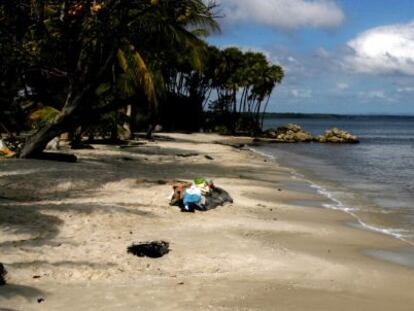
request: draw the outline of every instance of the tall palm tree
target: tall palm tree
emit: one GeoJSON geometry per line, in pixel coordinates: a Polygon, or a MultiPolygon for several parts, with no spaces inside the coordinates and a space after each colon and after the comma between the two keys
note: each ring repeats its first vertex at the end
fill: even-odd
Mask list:
{"type": "Polygon", "coordinates": [[[143,90],[149,103],[156,105],[154,80],[144,59],[154,49],[158,51],[170,48],[172,43],[184,45],[191,53],[195,66],[201,66],[201,50],[199,46],[200,40],[193,32],[201,27],[208,30],[217,30],[218,26],[213,17],[210,7],[200,0],[158,1],[128,1],[124,0],[90,1],[45,1],[27,1],[32,19],[30,26],[37,25],[36,30],[29,40],[30,44],[38,45],[34,65],[45,71],[47,67],[50,74],[58,75],[64,81],[62,91],[66,92],[66,99],[58,116],[29,139],[20,153],[20,157],[31,157],[42,151],[48,142],[57,135],[90,120],[95,115],[110,111],[129,104],[131,99],[120,95],[116,74],[121,70],[135,87],[143,90]],[[97,100],[96,89],[103,83],[110,85],[108,100],[97,100]],[[150,46],[146,41],[148,37],[169,39],[150,46]],[[46,64],[52,64],[51,68],[46,64]]]}

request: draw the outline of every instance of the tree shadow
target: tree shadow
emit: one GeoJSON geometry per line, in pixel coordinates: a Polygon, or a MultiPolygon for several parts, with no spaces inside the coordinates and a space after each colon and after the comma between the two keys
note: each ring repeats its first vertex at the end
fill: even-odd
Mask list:
{"type": "Polygon", "coordinates": [[[58,227],[64,222],[56,216],[46,215],[41,213],[38,208],[31,206],[14,204],[10,206],[9,205],[5,206],[0,204],[0,211],[1,215],[0,220],[0,227],[5,231],[20,234],[29,235],[30,237],[26,239],[10,241],[5,241],[0,244],[0,249],[6,247],[15,247],[23,245],[39,246],[44,244],[45,242],[53,239],[59,232],[58,227]]]}
{"type": "Polygon", "coordinates": [[[37,266],[49,266],[69,268],[73,268],[86,267],[94,269],[105,269],[117,266],[115,263],[111,263],[109,262],[103,263],[84,261],[63,261],[51,262],[43,260],[36,260],[34,261],[22,262],[6,263],[7,267],[11,267],[16,269],[30,267],[34,265],[37,266]]]}
{"type": "Polygon", "coordinates": [[[77,204],[51,203],[39,204],[27,202],[23,204],[16,203],[5,205],[0,204],[0,228],[7,232],[30,235],[29,238],[20,240],[6,241],[0,243],[0,249],[10,247],[30,246],[35,247],[45,245],[55,246],[53,239],[59,234],[59,227],[65,222],[58,217],[44,214],[43,211],[54,211],[83,214],[88,215],[96,212],[105,213],[121,213],[136,216],[153,218],[157,217],[154,213],[144,210],[138,208],[138,206],[143,207],[146,205],[140,204],[113,203],[109,204],[89,203],[77,204]]]}
{"type": "MultiPolygon", "coordinates": [[[[79,162],[74,164],[36,160],[13,160],[0,163],[0,226],[3,230],[23,234],[30,234],[31,238],[19,241],[8,241],[0,243],[0,247],[7,247],[23,245],[37,246],[48,243],[56,237],[64,221],[59,217],[42,213],[46,211],[72,212],[86,214],[98,212],[107,212],[124,213],[144,217],[156,217],[155,214],[140,208],[145,206],[139,203],[130,205],[123,202],[107,204],[101,204],[94,202],[88,202],[88,198],[104,191],[106,185],[136,178],[152,180],[177,179],[191,180],[201,176],[213,179],[224,178],[239,180],[246,179],[252,182],[260,182],[271,188],[275,185],[270,178],[268,169],[264,167],[249,167],[237,163],[233,165],[224,167],[219,161],[210,161],[204,160],[196,162],[177,156],[177,154],[190,153],[195,151],[183,149],[138,146],[129,148],[127,152],[103,154],[93,151],[87,152],[85,158],[81,157],[79,162]],[[142,155],[144,148],[149,154],[170,156],[172,161],[147,161],[143,158],[137,158],[133,161],[123,161],[124,156],[132,157],[136,154],[142,155]],[[65,203],[65,199],[83,199],[82,203],[65,203]]],[[[139,184],[130,182],[121,185],[133,192],[134,188],[145,187],[153,189],[154,193],[165,190],[166,195],[170,191],[169,186],[152,183],[139,184]]],[[[217,184],[226,190],[226,185],[217,184]]],[[[168,207],[168,199],[164,204],[168,207]]],[[[109,186],[108,194],[112,192],[109,186]]]]}
{"type": "Polygon", "coordinates": [[[16,297],[16,296],[21,297],[28,301],[34,300],[41,296],[45,295],[45,293],[33,287],[20,285],[10,284],[8,284],[0,288],[0,298],[9,299],[16,297]]]}

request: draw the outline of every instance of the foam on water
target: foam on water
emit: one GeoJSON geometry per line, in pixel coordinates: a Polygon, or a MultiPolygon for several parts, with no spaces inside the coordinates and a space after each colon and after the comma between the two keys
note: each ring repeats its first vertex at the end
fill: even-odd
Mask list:
{"type": "MultiPolygon", "coordinates": [[[[324,187],[306,178],[306,176],[297,172],[294,168],[288,167],[287,169],[289,170],[291,175],[290,177],[294,180],[300,180],[307,183],[309,187],[313,189],[322,196],[328,199],[331,203],[322,204],[322,207],[329,209],[342,211],[348,214],[354,218],[357,222],[361,228],[382,234],[394,237],[413,246],[414,246],[414,242],[407,239],[408,232],[402,229],[388,228],[378,227],[370,224],[365,221],[359,216],[357,214],[358,208],[348,206],[341,201],[335,197],[335,195],[324,187]]],[[[253,148],[250,148],[251,151],[270,159],[273,161],[276,161],[276,156],[257,150],[253,148]]]]}

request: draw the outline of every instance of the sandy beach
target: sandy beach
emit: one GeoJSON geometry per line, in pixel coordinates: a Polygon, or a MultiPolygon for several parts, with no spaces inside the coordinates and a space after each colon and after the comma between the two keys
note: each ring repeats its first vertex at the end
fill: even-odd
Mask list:
{"type": "Polygon", "coordinates": [[[0,160],[0,260],[8,271],[8,285],[0,288],[0,310],[309,310],[414,310],[414,270],[366,255],[367,251],[403,249],[407,244],[389,236],[361,229],[351,225],[355,220],[344,212],[319,208],[326,199],[300,186],[306,182],[292,178],[290,169],[282,167],[273,161],[246,149],[241,150],[225,144],[229,138],[204,134],[171,134],[155,141],[129,146],[94,145],[94,149],[70,151],[80,158],[76,164],[31,160],[0,160]],[[168,183],[173,179],[190,180],[199,176],[209,178],[232,195],[235,203],[206,212],[184,213],[168,204],[171,187],[168,183]],[[127,247],[131,244],[151,240],[164,240],[170,243],[170,253],[159,259],[139,258],[127,253],[127,247]]]}

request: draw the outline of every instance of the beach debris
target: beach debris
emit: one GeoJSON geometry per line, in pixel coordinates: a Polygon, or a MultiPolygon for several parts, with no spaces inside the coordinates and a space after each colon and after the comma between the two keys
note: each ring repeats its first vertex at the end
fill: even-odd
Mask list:
{"type": "Polygon", "coordinates": [[[181,157],[185,158],[199,156],[199,153],[180,153],[176,154],[177,157],[181,157]]]}
{"type": "Polygon", "coordinates": [[[15,152],[9,149],[9,148],[6,144],[1,138],[0,141],[0,156],[11,157],[15,155],[15,152]]]}
{"type": "Polygon", "coordinates": [[[176,181],[172,183],[173,191],[173,192],[171,196],[170,203],[171,206],[176,205],[180,206],[181,207],[184,196],[185,190],[190,187],[191,187],[192,183],[184,181],[176,181]]]}
{"type": "Polygon", "coordinates": [[[56,136],[58,137],[53,138],[47,145],[45,149],[48,150],[53,150],[55,151],[60,149],[60,136],[56,136]]]}
{"type": "Polygon", "coordinates": [[[183,181],[180,181],[173,183],[173,192],[171,196],[170,205],[173,206],[179,206],[182,212],[194,212],[195,210],[206,211],[223,205],[226,203],[233,203],[232,197],[223,189],[215,186],[212,180],[208,181],[202,177],[198,177],[191,183],[183,181]]]}
{"type": "Polygon", "coordinates": [[[184,207],[182,209],[183,212],[194,212],[195,208],[199,207],[201,205],[202,197],[202,191],[200,187],[199,187],[195,184],[185,190],[183,198],[183,203],[184,207]]]}
{"type": "Polygon", "coordinates": [[[143,178],[140,178],[136,180],[136,184],[152,184],[165,185],[172,181],[170,181],[162,179],[154,180],[147,179],[143,178]]]}
{"type": "Polygon", "coordinates": [[[42,297],[41,297],[37,299],[37,301],[39,304],[45,301],[46,300],[42,297]]]}
{"type": "Polygon", "coordinates": [[[132,245],[128,247],[127,252],[136,256],[141,257],[159,258],[169,253],[170,249],[169,248],[169,243],[164,241],[151,241],[149,242],[144,242],[137,244],[132,244],[132,245]]]}
{"type": "Polygon", "coordinates": [[[322,143],[359,143],[359,140],[357,136],[353,135],[346,131],[337,128],[333,128],[325,131],[325,133],[316,137],[315,136],[315,141],[322,143]]]}
{"type": "Polygon", "coordinates": [[[2,286],[6,285],[6,280],[5,278],[7,274],[7,271],[2,263],[0,263],[0,286],[2,286]]]}
{"type": "Polygon", "coordinates": [[[205,158],[209,160],[214,160],[214,158],[208,155],[205,155],[205,158]]]}

